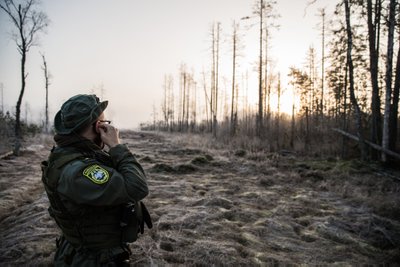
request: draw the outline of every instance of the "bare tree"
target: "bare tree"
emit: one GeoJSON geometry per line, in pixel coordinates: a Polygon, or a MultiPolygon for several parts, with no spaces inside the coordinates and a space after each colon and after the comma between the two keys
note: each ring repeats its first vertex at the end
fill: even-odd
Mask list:
{"type": "Polygon", "coordinates": [[[349,86],[350,99],[354,108],[356,117],[356,123],[357,133],[359,140],[359,144],[361,153],[361,157],[364,161],[366,158],[366,151],[364,139],[362,131],[362,126],[361,111],[359,106],[355,95],[354,82],[354,66],[352,56],[352,51],[353,41],[351,25],[350,18],[350,7],[349,0],[344,0],[345,10],[346,27],[347,39],[347,61],[349,76],[349,86]]]}
{"type": "Polygon", "coordinates": [[[194,132],[196,127],[197,119],[197,83],[195,82],[193,76],[194,76],[193,73],[190,81],[191,81],[192,94],[191,101],[191,131],[194,132]]]}
{"type": "MultiPolygon", "coordinates": [[[[393,59],[394,33],[395,23],[396,0],[390,0],[389,8],[388,31],[387,58],[386,56],[386,75],[385,80],[386,84],[385,105],[384,118],[383,125],[382,144],[382,148],[388,150],[389,148],[389,132],[390,114],[392,91],[392,81],[393,59]]],[[[382,155],[382,161],[385,162],[387,161],[387,155],[383,150],[382,155]]]]}
{"type": "Polygon", "coordinates": [[[164,78],[163,92],[163,96],[162,111],[164,119],[164,123],[165,129],[170,130],[171,125],[170,125],[173,118],[173,79],[172,75],[165,75],[164,78]]]}
{"type": "Polygon", "coordinates": [[[325,9],[321,9],[320,12],[321,12],[322,24],[322,41],[321,48],[322,52],[321,59],[321,87],[320,106],[320,114],[322,118],[324,114],[324,87],[325,65],[325,9]]]}
{"type": "Polygon", "coordinates": [[[267,133],[270,129],[271,117],[271,103],[270,99],[271,93],[271,88],[272,80],[269,76],[273,77],[271,72],[269,75],[269,63],[268,65],[269,60],[268,56],[269,34],[268,27],[266,27],[265,30],[265,53],[264,80],[264,84],[263,103],[267,103],[264,107],[264,115],[266,118],[266,127],[267,133]]]}
{"type": "Polygon", "coordinates": [[[221,30],[219,21],[212,25],[212,44],[211,48],[212,52],[212,59],[211,82],[211,98],[210,102],[212,117],[212,128],[213,136],[216,137],[217,133],[217,127],[218,97],[218,93],[219,71],[219,52],[220,34],[221,30]]]}
{"type": "MultiPolygon", "coordinates": [[[[258,109],[258,113],[256,119],[256,132],[258,136],[262,135],[264,128],[264,115],[264,107],[266,91],[268,82],[267,81],[267,69],[265,73],[263,78],[263,33],[265,28],[265,32],[266,38],[265,40],[267,49],[268,45],[268,26],[276,27],[278,26],[272,24],[268,25],[267,20],[273,18],[279,17],[274,13],[274,6],[276,5],[276,1],[270,0],[258,0],[256,4],[254,13],[259,17],[259,58],[258,75],[259,73],[258,82],[259,82],[258,89],[259,97],[258,109]],[[264,79],[264,84],[262,83],[264,79]]],[[[267,55],[266,53],[265,63],[266,65],[268,61],[267,55]]],[[[267,65],[264,67],[267,68],[267,65]]]]}
{"type": "Polygon", "coordinates": [[[36,38],[39,33],[45,30],[49,22],[46,13],[36,9],[39,5],[38,0],[27,0],[20,4],[18,4],[13,0],[1,0],[0,7],[7,15],[18,32],[13,34],[13,38],[16,43],[18,51],[21,56],[21,88],[16,107],[15,141],[13,154],[18,156],[20,153],[21,141],[22,137],[20,115],[21,117],[21,105],[26,86],[26,81],[27,75],[25,67],[27,56],[27,54],[32,46],[36,45],[36,38]]]}
{"type": "Polygon", "coordinates": [[[164,119],[165,128],[169,127],[168,126],[168,118],[169,120],[168,111],[168,81],[166,73],[164,76],[163,93],[163,102],[161,106],[162,111],[164,119]]]}
{"type": "Polygon", "coordinates": [[[280,107],[281,95],[282,91],[281,88],[281,84],[280,73],[278,73],[278,77],[277,92],[277,108],[276,125],[276,137],[277,147],[279,150],[280,146],[280,115],[281,117],[280,111],[280,107]]]}
{"type": "Polygon", "coordinates": [[[46,59],[44,54],[41,54],[43,60],[43,64],[42,69],[44,71],[45,85],[45,122],[44,129],[45,133],[48,133],[49,131],[49,120],[48,101],[48,91],[50,83],[51,75],[48,70],[46,59]]]}
{"type": "Polygon", "coordinates": [[[186,77],[185,82],[186,80],[186,86],[184,87],[186,90],[186,97],[185,101],[186,105],[186,113],[185,117],[186,121],[185,120],[185,125],[187,132],[189,129],[189,122],[190,106],[190,100],[191,96],[190,92],[192,83],[192,77],[190,73],[188,72],[185,77],[186,77]]]}
{"type": "Polygon", "coordinates": [[[232,45],[233,46],[232,51],[232,81],[231,108],[231,135],[235,135],[237,126],[237,101],[238,97],[236,93],[237,89],[236,80],[236,72],[237,60],[238,38],[238,30],[239,24],[237,24],[234,20],[233,24],[232,45]]]}
{"type": "MultiPolygon", "coordinates": [[[[395,80],[393,90],[393,95],[392,106],[390,111],[389,142],[389,149],[393,151],[395,151],[396,147],[397,136],[398,118],[398,112],[400,84],[400,35],[398,36],[399,40],[398,41],[399,43],[397,55],[396,72],[395,80]]],[[[399,8],[400,10],[400,6],[399,4],[399,8]]]]}
{"type": "MultiPolygon", "coordinates": [[[[369,68],[371,79],[372,90],[371,113],[372,117],[371,126],[371,141],[374,143],[379,144],[381,138],[381,134],[380,130],[381,124],[380,97],[379,93],[378,76],[379,44],[380,15],[381,5],[382,0],[377,0],[375,7],[375,17],[373,20],[373,11],[372,0],[367,0],[367,20],[368,30],[369,52],[369,68]]],[[[374,151],[372,154],[372,158],[375,159],[378,157],[374,151]]]]}
{"type": "Polygon", "coordinates": [[[181,132],[184,128],[185,123],[186,125],[186,117],[187,111],[186,113],[187,107],[187,87],[188,81],[187,83],[188,74],[186,70],[186,66],[183,66],[183,68],[181,71],[181,87],[182,85],[181,92],[182,92],[181,97],[182,104],[181,105],[182,110],[181,111],[181,132]]]}
{"type": "Polygon", "coordinates": [[[202,73],[203,81],[203,87],[205,100],[205,104],[206,120],[207,125],[208,129],[211,129],[210,121],[212,121],[209,118],[209,107],[210,109],[210,114],[211,112],[211,108],[210,99],[207,92],[207,86],[206,75],[204,71],[204,69],[202,73]]]}
{"type": "Polygon", "coordinates": [[[259,31],[260,33],[259,40],[260,44],[259,61],[259,95],[258,110],[256,131],[258,136],[261,136],[261,134],[263,130],[263,108],[264,92],[262,84],[263,76],[262,71],[263,73],[263,48],[262,50],[263,42],[263,21],[264,13],[263,11],[265,7],[263,0],[260,0],[259,7],[260,27],[259,31]]]}
{"type": "Polygon", "coordinates": [[[317,76],[315,63],[316,59],[316,52],[313,46],[310,46],[309,49],[307,57],[307,66],[309,70],[308,77],[309,75],[309,79],[308,104],[309,110],[311,114],[317,114],[318,93],[316,92],[318,89],[316,86],[317,76]]]}

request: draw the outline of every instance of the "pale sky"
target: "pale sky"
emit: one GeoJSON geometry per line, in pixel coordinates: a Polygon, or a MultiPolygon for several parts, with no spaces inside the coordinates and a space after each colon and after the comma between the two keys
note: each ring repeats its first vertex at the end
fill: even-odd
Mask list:
{"type": "MultiPolygon", "coordinates": [[[[49,70],[53,76],[49,90],[50,110],[51,120],[64,101],[75,94],[96,92],[100,96],[99,88],[104,87],[104,99],[109,100],[106,116],[116,125],[121,128],[136,128],[140,122],[150,121],[154,105],[159,109],[162,98],[162,87],[165,74],[171,74],[175,77],[174,87],[177,92],[179,84],[178,76],[180,63],[185,63],[200,83],[202,79],[201,72],[210,70],[210,28],[214,21],[220,22],[222,30],[221,59],[221,77],[225,77],[225,86],[230,88],[231,70],[231,46],[228,39],[232,33],[232,22],[246,16],[251,16],[255,0],[113,0],[42,0],[42,6],[51,21],[46,34],[40,34],[40,46],[32,48],[28,55],[27,64],[27,85],[23,100],[22,115],[23,120],[28,106],[28,121],[39,122],[44,113],[45,95],[42,61],[39,51],[45,54],[49,70]]],[[[324,7],[331,10],[337,1],[329,0],[320,0],[305,11],[307,0],[277,0],[278,4],[276,7],[280,17],[277,21],[281,28],[272,32],[271,46],[269,52],[276,64],[275,69],[280,71],[284,80],[290,66],[303,66],[308,48],[313,45],[320,54],[321,36],[317,25],[319,22],[318,9],[324,7]]],[[[12,26],[4,12],[0,12],[0,81],[3,85],[3,98],[4,110],[14,112],[20,89],[20,58],[14,41],[9,38],[12,26]]],[[[243,46],[242,57],[238,59],[240,65],[238,76],[248,71],[250,79],[257,80],[256,66],[258,49],[257,25],[249,29],[249,25],[256,24],[258,20],[254,19],[240,21],[243,46]]],[[[257,92],[257,85],[250,83],[249,91],[257,92]]]]}

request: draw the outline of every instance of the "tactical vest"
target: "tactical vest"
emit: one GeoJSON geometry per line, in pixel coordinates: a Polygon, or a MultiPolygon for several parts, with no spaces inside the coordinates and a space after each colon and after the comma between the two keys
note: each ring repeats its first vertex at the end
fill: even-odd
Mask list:
{"type": "Polygon", "coordinates": [[[48,161],[43,161],[41,165],[42,169],[42,179],[50,203],[49,212],[61,229],[66,240],[70,242],[75,248],[81,247],[91,249],[97,249],[108,248],[118,246],[123,242],[132,242],[136,240],[137,236],[138,223],[134,221],[135,235],[134,240],[128,240],[122,235],[124,231],[120,224],[122,214],[124,207],[123,205],[110,207],[97,207],[73,204],[74,208],[73,211],[66,208],[57,190],[58,183],[64,166],[68,163],[74,160],[84,158],[82,154],[78,153],[53,153],[52,151],[48,161]]]}

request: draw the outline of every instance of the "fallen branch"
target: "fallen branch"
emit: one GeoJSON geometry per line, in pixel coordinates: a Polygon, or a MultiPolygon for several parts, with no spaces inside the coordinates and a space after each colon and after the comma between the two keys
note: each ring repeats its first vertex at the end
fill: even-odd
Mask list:
{"type": "Polygon", "coordinates": [[[0,155],[0,159],[3,159],[13,154],[13,153],[14,152],[10,151],[8,152],[7,152],[3,154],[0,155]]]}
{"type": "MultiPolygon", "coordinates": [[[[400,160],[400,154],[384,148],[367,140],[364,140],[364,142],[373,148],[377,150],[382,151],[388,155],[400,160]]],[[[358,137],[354,135],[337,128],[333,128],[333,130],[347,137],[356,141],[360,141],[358,137]]]]}

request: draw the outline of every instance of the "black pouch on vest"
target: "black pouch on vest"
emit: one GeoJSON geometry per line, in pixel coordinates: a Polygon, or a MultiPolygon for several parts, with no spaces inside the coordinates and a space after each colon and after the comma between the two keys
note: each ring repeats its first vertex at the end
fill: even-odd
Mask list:
{"type": "Polygon", "coordinates": [[[129,243],[134,242],[137,240],[139,228],[139,221],[137,217],[137,211],[134,203],[130,203],[124,206],[121,219],[120,224],[122,230],[122,234],[121,241],[129,243]]]}

